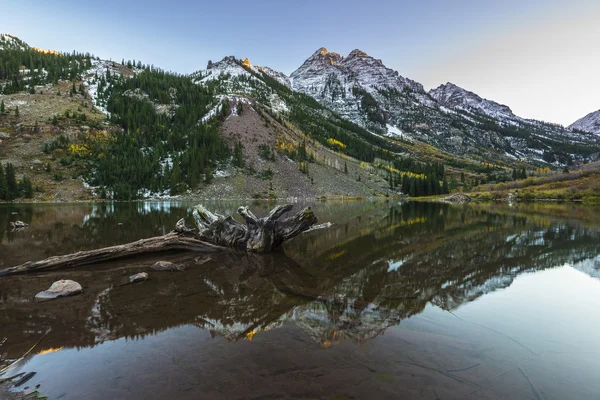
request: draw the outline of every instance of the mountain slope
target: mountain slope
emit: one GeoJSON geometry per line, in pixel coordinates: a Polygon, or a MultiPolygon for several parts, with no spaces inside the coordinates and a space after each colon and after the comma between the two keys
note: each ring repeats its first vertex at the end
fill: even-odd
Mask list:
{"type": "Polygon", "coordinates": [[[584,117],[578,120],[569,126],[570,129],[578,130],[592,133],[600,135],[600,110],[593,112],[588,114],[584,117]]]}
{"type": "Polygon", "coordinates": [[[524,119],[514,115],[508,107],[486,99],[452,84],[443,85],[427,93],[420,84],[402,76],[374,58],[359,50],[354,50],[346,57],[321,48],[309,57],[290,77],[294,89],[309,95],[344,118],[354,122],[372,132],[404,142],[420,143],[432,146],[451,155],[470,160],[474,157],[484,163],[490,162],[502,165],[513,165],[519,160],[531,165],[562,164],[588,161],[600,148],[598,138],[569,130],[558,125],[524,119]]]}
{"type": "MultiPolygon", "coordinates": [[[[388,141],[344,120],[305,94],[289,89],[287,77],[267,67],[252,66],[247,59],[242,61],[230,56],[216,63],[210,62],[205,70],[192,74],[193,79],[197,84],[207,87],[232,104],[253,104],[249,112],[258,112],[264,120],[265,127],[274,128],[275,134],[262,145],[270,145],[279,153],[300,164],[308,162],[307,168],[312,171],[320,170],[332,179],[325,178],[331,194],[348,195],[358,195],[365,192],[363,185],[369,187],[367,193],[386,192],[389,188],[388,178],[389,172],[384,165],[391,165],[397,157],[393,154],[404,150],[399,144],[388,141]],[[351,185],[341,185],[345,188],[338,192],[332,190],[344,182],[345,176],[351,176],[351,185]],[[338,176],[339,172],[344,172],[343,177],[338,176]],[[377,160],[377,166],[371,166],[377,160]],[[322,170],[322,166],[329,167],[322,170]]],[[[242,143],[244,150],[256,147],[256,143],[242,135],[236,136],[242,143]]],[[[326,191],[327,187],[322,187],[317,191],[315,187],[307,189],[307,194],[326,191]]],[[[233,114],[224,123],[225,132],[231,121],[240,117],[233,114]]],[[[413,166],[408,169],[419,171],[427,166],[413,166]]],[[[318,186],[316,177],[313,183],[318,186]]],[[[260,163],[256,158],[253,162],[260,163]]],[[[319,180],[319,184],[326,183],[319,180]]]]}

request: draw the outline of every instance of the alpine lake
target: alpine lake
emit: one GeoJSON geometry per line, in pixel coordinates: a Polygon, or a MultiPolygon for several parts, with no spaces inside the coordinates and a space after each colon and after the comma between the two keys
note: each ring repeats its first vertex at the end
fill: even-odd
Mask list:
{"type": "MultiPolygon", "coordinates": [[[[472,203],[465,205],[385,201],[341,202],[295,203],[293,213],[310,204],[321,223],[332,222],[332,227],[301,234],[276,253],[264,255],[229,252],[212,254],[174,253],[129,259],[93,266],[0,277],[0,376],[0,380],[20,374],[30,378],[14,389],[53,399],[529,399],[600,399],[600,207],[569,203],[472,203]],[[33,297],[61,278],[80,282],[84,293],[37,304],[33,297]],[[184,272],[154,272],[149,266],[161,259],[185,265],[184,272]],[[137,272],[149,272],[148,281],[123,286],[119,283],[137,272]]],[[[191,211],[196,202],[144,202],[134,203],[44,204],[0,204],[0,269],[53,256],[129,242],[170,232],[182,216],[192,226],[191,211]],[[20,220],[31,225],[25,230],[11,231],[10,222],[20,220]]],[[[233,216],[241,202],[203,202],[207,209],[233,216]]],[[[263,216],[274,204],[264,203],[249,204],[256,215],[263,216]]]]}

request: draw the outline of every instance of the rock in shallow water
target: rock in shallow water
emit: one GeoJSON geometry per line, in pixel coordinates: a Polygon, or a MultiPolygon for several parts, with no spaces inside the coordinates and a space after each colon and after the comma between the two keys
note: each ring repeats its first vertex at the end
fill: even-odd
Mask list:
{"type": "Polygon", "coordinates": [[[159,261],[150,267],[154,270],[159,271],[183,271],[186,269],[183,265],[171,263],[172,262],[163,261],[159,261]]]}
{"type": "Polygon", "coordinates": [[[28,228],[29,226],[28,224],[21,221],[16,221],[14,222],[10,222],[10,226],[11,225],[13,231],[18,230],[20,230],[28,228]]]}
{"type": "Polygon", "coordinates": [[[83,292],[82,286],[78,283],[74,281],[70,280],[60,280],[53,283],[48,290],[36,294],[35,298],[36,302],[41,302],[58,298],[63,297],[72,296],[83,292]]]}
{"type": "Polygon", "coordinates": [[[142,282],[148,279],[148,273],[142,272],[143,273],[138,273],[129,277],[129,283],[137,283],[142,282]]]}

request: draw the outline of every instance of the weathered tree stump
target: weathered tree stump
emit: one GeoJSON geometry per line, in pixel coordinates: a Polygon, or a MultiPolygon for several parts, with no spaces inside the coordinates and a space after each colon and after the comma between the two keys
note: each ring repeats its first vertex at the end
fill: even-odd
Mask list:
{"type": "Polygon", "coordinates": [[[234,220],[231,216],[225,217],[209,211],[201,205],[194,207],[193,216],[199,231],[186,227],[183,218],[178,221],[174,230],[165,235],[141,240],[131,243],[93,250],[79,252],[67,255],[50,257],[44,260],[26,263],[0,271],[0,276],[17,274],[42,270],[84,266],[145,254],[169,251],[192,251],[204,253],[213,253],[233,248],[258,253],[272,252],[284,242],[311,228],[318,220],[309,207],[282,221],[277,220],[292,209],[292,205],[276,206],[266,217],[257,219],[247,207],[240,207],[237,212],[244,217],[246,225],[234,220]]]}
{"type": "Polygon", "coordinates": [[[199,231],[200,238],[211,243],[223,246],[242,248],[250,252],[263,253],[272,252],[284,242],[291,239],[316,224],[317,219],[309,207],[289,218],[282,221],[277,220],[292,209],[293,205],[284,205],[276,206],[266,217],[258,219],[246,206],[238,207],[238,213],[244,218],[246,225],[241,224],[230,216],[226,217],[212,213],[199,204],[192,212],[199,231]]]}

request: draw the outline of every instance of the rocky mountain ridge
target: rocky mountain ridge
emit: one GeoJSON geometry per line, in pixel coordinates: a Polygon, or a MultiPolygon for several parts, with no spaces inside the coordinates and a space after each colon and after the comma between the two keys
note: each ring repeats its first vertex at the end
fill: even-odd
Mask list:
{"type": "Polygon", "coordinates": [[[489,159],[500,159],[506,162],[520,160],[530,163],[564,164],[578,161],[585,162],[594,152],[583,154],[590,145],[597,151],[599,144],[597,138],[572,129],[545,122],[525,119],[515,115],[509,107],[487,99],[451,83],[426,92],[421,84],[403,76],[361,50],[353,50],[346,58],[322,47],[307,59],[290,77],[293,89],[309,95],[344,118],[358,124],[371,132],[403,141],[413,141],[427,144],[454,155],[464,157],[470,154],[489,159]]]}
{"type": "Polygon", "coordinates": [[[452,83],[449,82],[429,91],[429,94],[441,105],[451,109],[462,110],[472,113],[483,113],[493,118],[509,120],[523,120],[516,116],[508,106],[497,103],[493,101],[482,98],[477,94],[464,89],[452,83]]]}
{"type": "Polygon", "coordinates": [[[583,131],[592,133],[600,135],[600,110],[593,112],[588,114],[582,118],[578,120],[569,126],[570,129],[583,131]]]}

